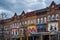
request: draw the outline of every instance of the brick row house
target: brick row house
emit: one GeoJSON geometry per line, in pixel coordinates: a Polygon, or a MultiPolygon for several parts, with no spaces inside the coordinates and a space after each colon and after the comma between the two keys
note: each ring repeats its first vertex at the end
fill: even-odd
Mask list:
{"type": "Polygon", "coordinates": [[[22,37],[22,40],[56,40],[60,39],[58,34],[60,33],[59,29],[60,31],[60,4],[56,4],[53,0],[50,6],[43,9],[37,10],[30,12],[25,13],[24,11],[20,14],[22,15],[17,15],[15,12],[14,16],[8,19],[3,20],[3,22],[2,21],[1,19],[0,23],[1,25],[3,25],[4,29],[4,39],[7,40],[21,40],[22,37]],[[1,24],[1,23],[3,23],[5,24],[1,24]]]}

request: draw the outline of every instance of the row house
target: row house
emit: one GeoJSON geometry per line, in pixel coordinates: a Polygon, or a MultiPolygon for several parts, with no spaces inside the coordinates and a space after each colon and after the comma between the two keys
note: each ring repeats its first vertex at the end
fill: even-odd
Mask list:
{"type": "Polygon", "coordinates": [[[4,39],[7,40],[51,40],[49,39],[54,40],[57,39],[56,40],[60,39],[58,35],[59,34],[60,36],[59,32],[60,33],[59,29],[60,31],[60,4],[56,4],[53,0],[50,6],[43,9],[37,10],[30,12],[25,13],[24,11],[20,14],[22,15],[17,15],[15,12],[14,16],[8,19],[3,20],[3,23],[1,19],[0,24],[4,26],[2,26],[4,29],[4,33],[3,31],[4,35],[4,39]],[[55,38],[55,39],[54,39],[54,38],[55,38]]]}

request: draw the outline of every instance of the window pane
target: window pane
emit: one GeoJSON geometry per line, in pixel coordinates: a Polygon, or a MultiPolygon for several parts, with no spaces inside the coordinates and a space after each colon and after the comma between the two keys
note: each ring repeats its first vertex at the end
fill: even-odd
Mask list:
{"type": "Polygon", "coordinates": [[[56,20],[59,20],[59,16],[60,15],[56,14],[56,20]]]}
{"type": "Polygon", "coordinates": [[[40,23],[43,23],[43,18],[41,18],[40,21],[40,23]]]}
{"type": "Polygon", "coordinates": [[[52,15],[52,20],[54,20],[54,15],[52,15]]]}
{"type": "Polygon", "coordinates": [[[48,21],[52,20],[51,19],[49,14],[48,17],[48,21]]]}
{"type": "Polygon", "coordinates": [[[44,23],[46,23],[46,17],[44,17],[44,23]]]}
{"type": "Polygon", "coordinates": [[[38,25],[39,23],[39,17],[38,19],[38,25]]]}

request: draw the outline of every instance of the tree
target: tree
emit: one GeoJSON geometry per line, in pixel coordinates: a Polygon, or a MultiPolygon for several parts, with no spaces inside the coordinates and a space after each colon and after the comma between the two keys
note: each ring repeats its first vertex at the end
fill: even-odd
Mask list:
{"type": "Polygon", "coordinates": [[[3,12],[0,14],[0,20],[3,20],[7,18],[7,14],[3,12]]]}

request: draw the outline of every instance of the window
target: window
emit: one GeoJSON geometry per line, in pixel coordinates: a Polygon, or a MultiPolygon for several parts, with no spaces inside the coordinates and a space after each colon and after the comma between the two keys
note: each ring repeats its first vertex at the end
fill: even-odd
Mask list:
{"type": "Polygon", "coordinates": [[[43,23],[43,18],[41,18],[40,21],[40,23],[43,23]]]}
{"type": "Polygon", "coordinates": [[[39,20],[40,20],[38,17],[38,23],[39,25],[39,20]]]}
{"type": "Polygon", "coordinates": [[[54,15],[52,15],[52,20],[54,20],[54,15]]]}
{"type": "Polygon", "coordinates": [[[49,14],[48,17],[48,21],[52,20],[51,19],[49,14]]]}
{"type": "Polygon", "coordinates": [[[14,28],[19,28],[18,23],[14,23],[14,28]]]}
{"type": "Polygon", "coordinates": [[[44,17],[44,23],[46,23],[46,17],[44,17]]]}
{"type": "Polygon", "coordinates": [[[21,21],[20,24],[21,26],[21,21]]]}
{"type": "Polygon", "coordinates": [[[14,31],[12,31],[12,35],[14,35],[14,31]]]}
{"type": "Polygon", "coordinates": [[[36,24],[36,19],[34,19],[34,24],[36,24]]]}
{"type": "Polygon", "coordinates": [[[58,28],[54,27],[55,30],[58,30],[56,29],[58,28]]]}
{"type": "Polygon", "coordinates": [[[28,20],[28,24],[30,24],[30,22],[32,21],[28,20]]]}
{"type": "Polygon", "coordinates": [[[18,31],[16,31],[15,34],[18,35],[18,31]]]}
{"type": "Polygon", "coordinates": [[[50,30],[54,29],[52,28],[53,26],[51,24],[50,30]]]}
{"type": "Polygon", "coordinates": [[[38,25],[37,27],[37,31],[40,32],[46,32],[46,25],[44,24],[42,25],[38,25]]]}
{"type": "Polygon", "coordinates": [[[58,31],[58,22],[54,23],[56,22],[53,23],[53,22],[49,24],[48,25],[48,31],[58,31]]]}
{"type": "Polygon", "coordinates": [[[23,33],[23,29],[20,29],[20,35],[24,34],[23,33]]]}
{"type": "Polygon", "coordinates": [[[14,24],[12,24],[11,27],[14,28],[14,24]]]}
{"type": "Polygon", "coordinates": [[[60,15],[56,14],[56,20],[59,20],[59,16],[60,15]]]}
{"type": "Polygon", "coordinates": [[[31,25],[33,22],[33,20],[31,20],[31,25]]]}
{"type": "Polygon", "coordinates": [[[22,25],[24,25],[24,22],[22,22],[22,25]]]}
{"type": "Polygon", "coordinates": [[[25,21],[25,24],[27,24],[27,21],[25,21]]]}

